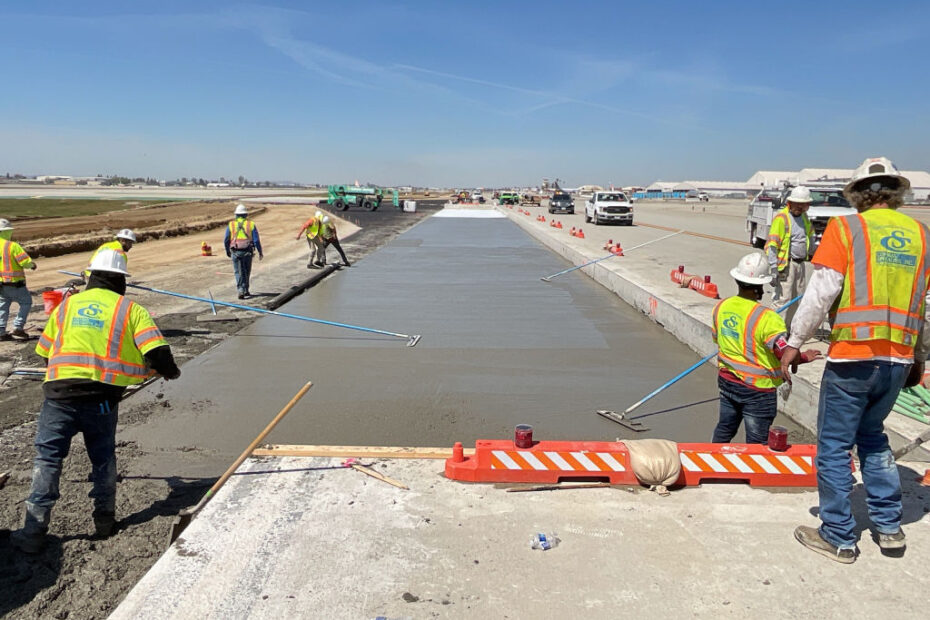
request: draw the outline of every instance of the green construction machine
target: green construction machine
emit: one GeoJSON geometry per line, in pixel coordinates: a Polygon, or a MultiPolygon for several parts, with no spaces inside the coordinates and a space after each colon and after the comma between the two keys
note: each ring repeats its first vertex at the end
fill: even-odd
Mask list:
{"type": "MultiPolygon", "coordinates": [[[[362,187],[351,185],[329,185],[328,190],[328,198],[327,203],[336,210],[345,211],[351,206],[358,206],[370,211],[377,210],[384,198],[385,189],[378,187],[362,187]]],[[[397,205],[397,190],[393,190],[393,203],[397,205]]]]}

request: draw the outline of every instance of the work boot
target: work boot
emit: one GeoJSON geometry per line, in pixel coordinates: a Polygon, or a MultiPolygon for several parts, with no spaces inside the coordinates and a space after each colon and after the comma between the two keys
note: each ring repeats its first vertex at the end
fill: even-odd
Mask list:
{"type": "Polygon", "coordinates": [[[241,292],[238,295],[238,299],[241,300],[245,299],[246,298],[246,294],[241,292]]]}
{"type": "Polygon", "coordinates": [[[9,334],[14,338],[18,339],[27,340],[31,337],[29,335],[23,328],[19,327],[21,328],[16,328],[9,334]]]}
{"type": "Polygon", "coordinates": [[[794,533],[795,537],[801,544],[815,552],[825,556],[837,562],[845,564],[850,564],[856,562],[857,552],[855,548],[840,549],[827,541],[823,539],[818,529],[806,526],[798,526],[794,533]]]}
{"type": "Polygon", "coordinates": [[[30,554],[36,554],[40,553],[45,549],[47,542],[45,533],[41,531],[28,532],[24,529],[22,529],[11,532],[10,537],[11,544],[16,548],[25,553],[30,554]]]}
{"type": "Polygon", "coordinates": [[[10,333],[4,332],[0,335],[0,341],[13,341],[13,337],[10,333]]]}
{"type": "Polygon", "coordinates": [[[99,512],[95,511],[93,514],[93,520],[95,528],[95,533],[98,538],[108,538],[113,532],[116,525],[115,515],[111,512],[99,512]]]}
{"type": "Polygon", "coordinates": [[[903,551],[906,547],[905,535],[900,528],[895,533],[887,534],[877,532],[873,535],[882,551],[903,551]]]}

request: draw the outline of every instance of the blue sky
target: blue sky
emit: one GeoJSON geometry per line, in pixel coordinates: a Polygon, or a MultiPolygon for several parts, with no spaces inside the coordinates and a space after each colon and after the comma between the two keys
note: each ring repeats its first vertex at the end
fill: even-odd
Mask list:
{"type": "Polygon", "coordinates": [[[930,2],[818,2],[413,2],[372,1],[231,3],[164,0],[157,2],[6,2],[0,5],[0,173],[153,176],[165,179],[186,176],[337,182],[359,179],[385,184],[495,186],[538,183],[542,177],[561,177],[569,186],[587,183],[646,184],[655,180],[707,179],[744,180],[756,170],[855,166],[866,156],[887,155],[905,169],[930,169],[930,80],[930,2]]]}

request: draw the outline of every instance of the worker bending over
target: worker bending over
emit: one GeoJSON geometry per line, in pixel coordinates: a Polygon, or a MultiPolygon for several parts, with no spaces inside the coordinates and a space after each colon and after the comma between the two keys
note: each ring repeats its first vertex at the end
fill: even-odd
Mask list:
{"type": "Polygon", "coordinates": [[[322,212],[318,210],[314,215],[304,223],[296,238],[298,241],[305,232],[308,245],[310,249],[310,257],[307,264],[307,269],[321,266],[320,260],[325,255],[325,251],[322,238],[320,232],[323,216],[322,212]]]}
{"type": "Polygon", "coordinates": [[[48,359],[44,388],[45,399],[39,414],[31,491],[25,503],[26,513],[23,528],[11,534],[13,544],[27,553],[38,553],[44,548],[52,510],[59,496],[59,482],[63,461],[68,455],[73,436],[81,432],[92,467],[93,518],[96,536],[109,537],[115,525],[116,481],[115,435],[119,402],[127,386],[141,383],[155,373],[171,380],[181,376],[167,343],[147,311],[124,297],[127,276],[125,256],[111,248],[98,253],[91,265],[86,290],[66,298],[49,319],[36,348],[37,354],[48,359]]]}
{"type": "Polygon", "coordinates": [[[321,266],[326,264],[326,249],[329,245],[333,245],[337,250],[342,260],[344,266],[348,267],[351,266],[340,244],[337,233],[335,223],[330,221],[329,216],[324,216],[322,220],[321,233],[320,233],[324,243],[321,266]]]}
{"type": "Polygon", "coordinates": [[[911,184],[885,157],[864,160],[844,189],[844,194],[859,214],[831,218],[812,261],[815,269],[793,322],[789,345],[781,361],[784,377],[790,381],[789,369],[799,357],[798,348],[811,337],[829,312],[833,318],[829,349],[821,384],[817,424],[817,470],[820,528],[798,526],[794,537],[808,548],[843,564],[857,560],[857,534],[850,499],[854,481],[850,465],[851,450],[857,451],[874,538],[883,552],[903,552],[906,538],[900,526],[902,521],[901,482],[883,425],[902,388],[920,383],[930,345],[930,335],[926,329],[927,293],[930,282],[930,229],[898,211],[911,184]]]}
{"type": "MultiPolygon", "coordinates": [[[[787,199],[787,205],[774,216],[766,245],[766,251],[774,285],[773,305],[777,307],[802,294],[804,290],[807,272],[806,263],[810,256],[813,238],[813,228],[806,214],[812,201],[810,190],[802,185],[793,188],[787,199]]],[[[787,309],[785,316],[786,323],[790,324],[797,307],[793,305],[787,309]]]]}
{"type": "Polygon", "coordinates": [[[250,295],[249,285],[253,255],[257,250],[260,261],[264,258],[257,226],[247,218],[248,212],[244,204],[238,204],[234,212],[235,219],[227,225],[224,241],[224,245],[227,257],[231,258],[233,263],[239,299],[244,299],[250,295]]]}
{"type": "MultiPolygon", "coordinates": [[[[94,258],[102,251],[108,249],[114,250],[120,253],[123,253],[126,259],[128,270],[128,253],[131,249],[137,240],[136,236],[132,230],[128,229],[122,229],[117,234],[114,240],[104,243],[96,249],[92,256],[89,264],[93,262],[94,258]]],[[[84,271],[85,280],[90,274],[89,269],[84,271]]]]}
{"type": "MultiPolygon", "coordinates": [[[[719,348],[718,357],[718,386],[720,391],[719,420],[711,439],[715,443],[729,443],[736,434],[741,422],[745,425],[746,443],[766,444],[769,430],[777,414],[777,388],[782,382],[779,359],[787,343],[787,329],[784,321],[777,312],[758,303],[763,297],[763,286],[771,280],[766,258],[761,254],[754,252],[743,257],[730,273],[737,283],[739,294],[719,302],[712,313],[712,335],[719,348]]],[[[802,361],[809,362],[821,356],[818,351],[810,350],[803,353],[802,361]]]]}
{"type": "Polygon", "coordinates": [[[31,295],[26,286],[25,268],[36,270],[36,264],[19,244],[11,240],[13,227],[7,219],[0,219],[0,341],[8,341],[15,338],[24,340],[29,338],[29,334],[24,330],[25,323],[32,305],[31,295]],[[18,304],[18,313],[13,322],[13,331],[7,334],[6,329],[13,301],[18,304]]]}

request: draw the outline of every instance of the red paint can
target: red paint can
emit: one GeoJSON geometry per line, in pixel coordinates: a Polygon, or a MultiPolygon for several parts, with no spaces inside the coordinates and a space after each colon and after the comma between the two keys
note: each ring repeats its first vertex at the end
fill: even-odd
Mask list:
{"type": "Polygon", "coordinates": [[[776,451],[786,451],[788,448],[788,432],[786,428],[781,426],[772,426],[769,431],[767,444],[770,449],[776,451]]]}
{"type": "Polygon", "coordinates": [[[531,448],[533,445],[533,429],[531,425],[525,424],[519,424],[515,426],[514,443],[517,448],[531,448]]]}

